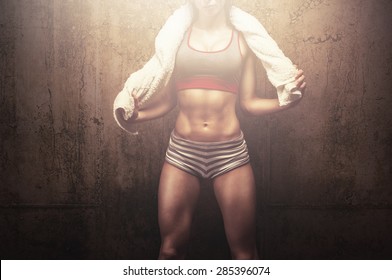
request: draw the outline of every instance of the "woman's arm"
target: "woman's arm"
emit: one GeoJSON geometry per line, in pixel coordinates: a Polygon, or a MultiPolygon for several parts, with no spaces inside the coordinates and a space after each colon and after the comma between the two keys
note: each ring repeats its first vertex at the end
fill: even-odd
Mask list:
{"type": "MultiPolygon", "coordinates": [[[[247,113],[254,116],[259,116],[282,111],[287,109],[297,104],[300,99],[296,101],[284,106],[280,106],[277,98],[273,99],[269,99],[261,98],[256,95],[256,78],[255,67],[256,59],[254,54],[250,50],[247,46],[243,39],[240,43],[244,58],[244,62],[241,82],[240,91],[240,104],[242,109],[247,113]]],[[[305,78],[302,70],[299,70],[296,79],[296,84],[298,89],[303,92],[305,88],[306,84],[304,80],[305,78]]]]}
{"type": "Polygon", "coordinates": [[[173,83],[171,79],[168,84],[163,88],[161,92],[156,94],[157,99],[150,103],[145,107],[139,108],[139,102],[134,92],[132,94],[135,104],[135,108],[133,114],[131,118],[127,120],[124,119],[122,109],[117,109],[116,114],[119,121],[125,128],[132,126],[134,124],[146,121],[155,119],[163,116],[169,112],[175,107],[177,103],[177,99],[176,95],[173,91],[173,83]]]}

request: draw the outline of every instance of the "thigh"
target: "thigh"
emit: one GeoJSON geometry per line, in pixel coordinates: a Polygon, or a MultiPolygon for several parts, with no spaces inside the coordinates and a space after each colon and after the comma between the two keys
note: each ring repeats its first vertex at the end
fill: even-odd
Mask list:
{"type": "Polygon", "coordinates": [[[188,237],[194,210],[199,196],[200,186],[199,180],[198,178],[175,167],[166,162],[165,162],[162,170],[159,187],[158,196],[158,216],[161,235],[164,242],[177,243],[171,245],[176,246],[185,242],[188,237]]]}
{"type": "Polygon", "coordinates": [[[214,191],[223,216],[224,224],[227,237],[230,247],[235,250],[238,247],[248,247],[250,250],[255,244],[255,230],[256,192],[253,172],[250,164],[246,164],[229,172],[219,176],[214,179],[214,191]]]}

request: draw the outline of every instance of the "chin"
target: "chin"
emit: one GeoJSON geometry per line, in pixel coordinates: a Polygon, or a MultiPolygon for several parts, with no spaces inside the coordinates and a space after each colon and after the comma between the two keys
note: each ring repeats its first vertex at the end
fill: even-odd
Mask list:
{"type": "Polygon", "coordinates": [[[200,12],[206,16],[211,16],[209,17],[216,16],[223,10],[223,9],[219,7],[206,7],[208,8],[203,8],[200,12]]]}

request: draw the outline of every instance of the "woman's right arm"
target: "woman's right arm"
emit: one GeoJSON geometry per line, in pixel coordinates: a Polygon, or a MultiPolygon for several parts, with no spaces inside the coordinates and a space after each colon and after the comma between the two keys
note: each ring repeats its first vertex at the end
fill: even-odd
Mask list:
{"type": "Polygon", "coordinates": [[[144,108],[139,108],[139,102],[133,91],[132,95],[134,99],[135,104],[135,108],[133,114],[131,118],[127,120],[124,119],[124,110],[120,108],[116,110],[117,119],[118,119],[122,126],[126,128],[134,124],[146,121],[155,119],[163,116],[172,110],[176,106],[177,102],[177,96],[173,90],[173,83],[171,79],[168,84],[163,88],[161,92],[156,94],[158,97],[157,99],[150,103],[144,108]]]}

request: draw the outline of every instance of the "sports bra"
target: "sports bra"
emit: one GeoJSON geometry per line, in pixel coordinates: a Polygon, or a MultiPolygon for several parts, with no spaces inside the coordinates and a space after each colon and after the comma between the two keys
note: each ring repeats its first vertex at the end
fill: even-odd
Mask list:
{"type": "Polygon", "coordinates": [[[239,32],[233,29],[230,41],[224,49],[217,51],[202,51],[194,49],[189,43],[192,31],[192,26],[187,32],[177,52],[174,73],[174,83],[176,91],[188,89],[208,89],[217,90],[234,93],[238,93],[242,69],[242,56],[239,45],[239,32]]]}

